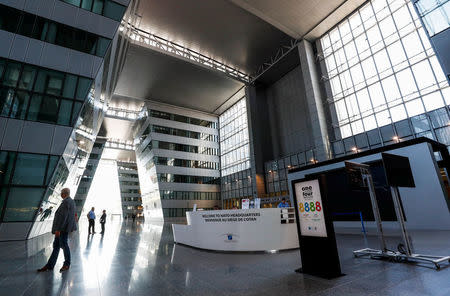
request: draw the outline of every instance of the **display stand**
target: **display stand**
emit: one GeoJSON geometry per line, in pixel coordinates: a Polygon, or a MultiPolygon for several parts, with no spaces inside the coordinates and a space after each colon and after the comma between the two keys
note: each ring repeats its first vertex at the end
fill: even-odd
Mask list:
{"type": "Polygon", "coordinates": [[[404,213],[401,206],[399,190],[398,187],[415,187],[414,180],[408,158],[392,154],[382,153],[383,162],[385,169],[387,181],[390,186],[393,201],[397,219],[399,223],[404,246],[404,250],[396,252],[387,250],[382,229],[381,221],[372,180],[368,167],[363,169],[364,165],[351,163],[350,166],[359,166],[361,172],[362,178],[368,180],[367,184],[369,188],[370,195],[382,250],[365,249],[354,251],[355,257],[368,255],[372,258],[376,258],[383,257],[392,259],[398,262],[405,261],[419,261],[432,263],[439,270],[443,262],[450,262],[450,256],[442,256],[415,254],[413,252],[412,244],[407,232],[404,213]]]}
{"type": "Polygon", "coordinates": [[[369,248],[360,249],[353,252],[356,257],[364,256],[368,255],[374,258],[376,257],[379,258],[381,257],[386,258],[395,258],[396,256],[395,252],[390,251],[387,249],[382,226],[382,222],[380,214],[374,186],[372,176],[369,169],[369,165],[362,164],[351,162],[345,162],[347,174],[349,178],[349,182],[352,187],[363,188],[368,188],[370,198],[374,217],[377,228],[377,232],[380,246],[381,250],[369,248]]]}
{"type": "Polygon", "coordinates": [[[301,256],[302,267],[295,271],[329,279],[342,276],[336,242],[331,212],[328,207],[326,187],[325,185],[326,179],[322,174],[321,176],[309,176],[306,178],[292,181],[292,189],[295,206],[298,236],[301,256]]]}

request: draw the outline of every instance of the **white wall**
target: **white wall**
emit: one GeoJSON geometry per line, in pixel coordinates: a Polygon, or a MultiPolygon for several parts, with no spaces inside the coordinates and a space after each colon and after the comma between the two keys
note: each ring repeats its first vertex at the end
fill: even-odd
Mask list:
{"type": "MultiPolygon", "coordinates": [[[[429,143],[422,143],[414,145],[408,146],[401,148],[385,151],[388,153],[409,157],[412,171],[416,186],[415,188],[399,188],[401,198],[407,221],[406,224],[409,230],[450,230],[450,214],[447,202],[447,194],[443,186],[438,167],[429,143]]],[[[331,164],[289,174],[288,177],[289,187],[293,180],[304,178],[305,175],[333,169],[346,167],[343,161],[331,164]]],[[[350,161],[360,163],[381,160],[381,153],[377,153],[371,155],[353,159],[350,161]]],[[[360,222],[349,222],[333,222],[337,230],[347,228],[361,228],[360,222]]],[[[398,222],[383,222],[383,227],[387,229],[398,229],[398,222]]],[[[375,222],[368,221],[364,224],[369,230],[376,228],[375,222]]],[[[292,190],[290,190],[291,203],[293,199],[292,190]]],[[[331,196],[328,198],[339,198],[331,196]]]]}

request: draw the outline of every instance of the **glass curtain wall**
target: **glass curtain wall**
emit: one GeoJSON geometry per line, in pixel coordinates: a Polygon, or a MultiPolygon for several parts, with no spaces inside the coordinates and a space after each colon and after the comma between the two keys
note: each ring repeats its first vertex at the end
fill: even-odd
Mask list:
{"type": "Polygon", "coordinates": [[[221,163],[221,175],[226,176],[250,168],[249,139],[247,116],[246,101],[244,97],[222,114],[219,118],[220,127],[219,131],[220,135],[221,163]]]}
{"type": "Polygon", "coordinates": [[[405,119],[435,110],[450,104],[450,88],[411,1],[399,0],[375,0],[367,3],[322,37],[320,41],[330,87],[327,100],[332,111],[333,125],[337,139],[348,137],[405,120],[405,119]]]}
{"type": "Polygon", "coordinates": [[[417,0],[414,1],[430,37],[431,37],[441,32],[450,27],[450,0],[417,0]]]}

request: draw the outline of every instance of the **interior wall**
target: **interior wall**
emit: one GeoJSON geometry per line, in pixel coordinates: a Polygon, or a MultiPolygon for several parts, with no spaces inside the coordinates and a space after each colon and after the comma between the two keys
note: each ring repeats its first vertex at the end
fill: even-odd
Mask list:
{"type": "Polygon", "coordinates": [[[289,72],[274,83],[266,88],[266,95],[269,112],[270,131],[272,140],[273,156],[274,159],[282,157],[300,151],[304,151],[313,148],[314,144],[311,129],[307,103],[301,67],[299,66],[289,72]]]}

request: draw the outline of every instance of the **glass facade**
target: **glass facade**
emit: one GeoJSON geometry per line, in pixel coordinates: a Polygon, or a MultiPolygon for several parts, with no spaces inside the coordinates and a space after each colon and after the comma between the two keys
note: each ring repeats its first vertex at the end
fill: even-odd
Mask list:
{"type": "Polygon", "coordinates": [[[152,140],[147,146],[146,148],[151,149],[161,149],[177,151],[202,154],[210,155],[214,155],[218,156],[219,154],[219,149],[215,148],[206,147],[190,145],[174,143],[166,142],[162,141],[152,140]]]}
{"type": "Polygon", "coordinates": [[[124,14],[126,10],[126,7],[114,1],[110,0],[59,0],[61,1],[81,8],[85,10],[90,11],[96,14],[102,15],[108,18],[110,18],[116,21],[121,21],[124,14]]]}
{"type": "Polygon", "coordinates": [[[209,134],[205,133],[186,130],[167,127],[156,125],[151,125],[149,127],[151,131],[152,132],[171,135],[190,138],[195,139],[206,141],[218,142],[218,136],[216,135],[209,134]]]}
{"type": "Polygon", "coordinates": [[[110,39],[72,27],[10,7],[0,4],[0,30],[11,32],[46,42],[101,57],[104,57],[111,42],[110,39]]]}
{"type": "Polygon", "coordinates": [[[250,166],[249,137],[247,118],[246,99],[244,97],[226,111],[219,117],[220,126],[219,130],[220,134],[221,166],[221,175],[224,176],[248,169],[250,166]]]}
{"type": "Polygon", "coordinates": [[[163,173],[159,173],[157,174],[158,182],[180,183],[184,183],[205,184],[219,184],[220,178],[210,177],[199,176],[185,175],[171,174],[163,173]]]}
{"type": "Polygon", "coordinates": [[[222,199],[226,199],[240,197],[248,197],[252,196],[252,185],[251,170],[247,168],[246,170],[237,172],[226,176],[221,176],[221,189],[222,199]]]}
{"type": "MultiPolygon", "coordinates": [[[[450,91],[448,83],[415,10],[410,1],[400,0],[373,0],[364,5],[324,36],[320,40],[330,86],[327,100],[332,111],[332,122],[337,139],[346,138],[399,122],[403,120],[441,108],[450,103],[450,91]]],[[[390,141],[396,135],[392,133],[390,141]]]]}
{"type": "Polygon", "coordinates": [[[194,160],[180,159],[168,157],[160,157],[156,156],[153,158],[153,162],[157,165],[173,166],[182,167],[192,168],[209,169],[218,170],[219,168],[219,163],[215,162],[194,160]]]}
{"type": "Polygon", "coordinates": [[[185,191],[164,190],[159,192],[162,200],[220,200],[220,192],[205,192],[185,191]]]}
{"type": "Polygon", "coordinates": [[[59,158],[59,156],[28,153],[21,153],[6,151],[0,151],[0,222],[31,222],[39,212],[39,206],[45,190],[49,184],[59,158]]]}
{"type": "Polygon", "coordinates": [[[149,116],[152,117],[158,118],[186,123],[216,129],[217,127],[217,123],[215,122],[185,116],[156,110],[150,110],[149,112],[149,116]]]}
{"type": "Polygon", "coordinates": [[[73,126],[82,106],[83,102],[86,98],[92,83],[92,79],[74,75],[0,58],[0,116],[62,125],[73,126]]]}
{"type": "Polygon", "coordinates": [[[423,21],[430,37],[431,37],[445,30],[450,27],[450,0],[416,0],[414,2],[419,14],[423,21]]]}

